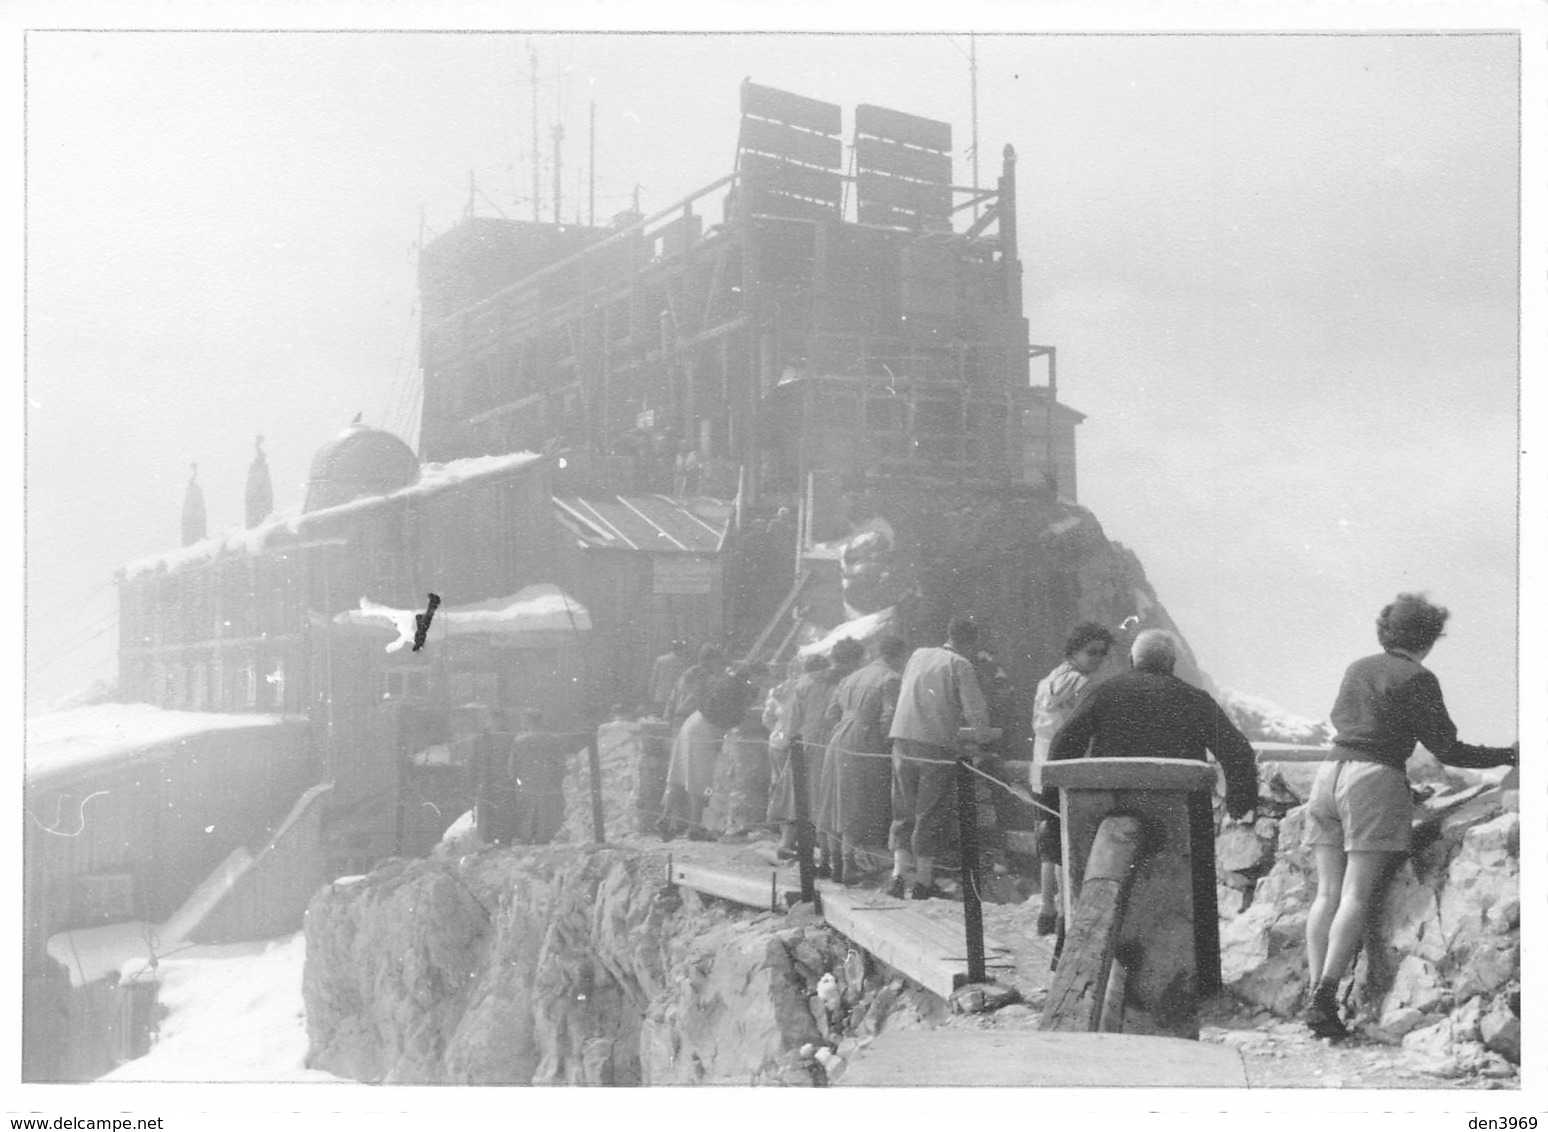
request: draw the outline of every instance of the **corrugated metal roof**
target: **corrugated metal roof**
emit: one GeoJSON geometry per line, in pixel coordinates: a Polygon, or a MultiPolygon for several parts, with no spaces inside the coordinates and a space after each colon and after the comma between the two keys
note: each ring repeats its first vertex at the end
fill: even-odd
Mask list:
{"type": "Polygon", "coordinates": [[[662,495],[626,496],[553,497],[555,518],[575,535],[580,545],[586,548],[634,550],[653,553],[714,554],[721,549],[734,507],[730,502],[706,497],[675,498],[662,495]]]}

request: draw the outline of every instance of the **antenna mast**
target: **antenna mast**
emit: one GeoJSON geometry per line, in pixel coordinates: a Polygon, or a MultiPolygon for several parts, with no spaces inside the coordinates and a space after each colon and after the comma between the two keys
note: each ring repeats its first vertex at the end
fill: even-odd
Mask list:
{"type": "Polygon", "coordinates": [[[531,82],[532,174],[532,217],[534,223],[540,223],[540,143],[538,109],[538,57],[529,45],[529,55],[531,82]]]}
{"type": "Polygon", "coordinates": [[[979,172],[978,90],[978,82],[976,56],[976,36],[970,32],[970,62],[972,154],[972,181],[975,197],[973,212],[975,222],[979,216],[979,204],[976,198],[980,187],[979,172]]]}
{"type": "Polygon", "coordinates": [[[562,123],[556,123],[552,129],[554,160],[554,191],[553,212],[555,225],[562,224],[561,211],[561,175],[562,171],[561,154],[561,145],[564,134],[564,129],[562,123]]]}

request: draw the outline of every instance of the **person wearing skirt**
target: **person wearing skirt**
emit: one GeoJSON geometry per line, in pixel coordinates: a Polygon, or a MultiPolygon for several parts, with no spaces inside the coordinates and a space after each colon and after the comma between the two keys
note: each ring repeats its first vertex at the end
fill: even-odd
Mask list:
{"type": "Polygon", "coordinates": [[[835,723],[825,757],[819,794],[818,827],[825,840],[834,880],[853,885],[884,869],[891,859],[887,841],[891,818],[891,746],[888,734],[896,708],[902,668],[908,652],[906,641],[890,634],[879,641],[877,659],[840,681],[828,710],[829,719],[835,723]]]}

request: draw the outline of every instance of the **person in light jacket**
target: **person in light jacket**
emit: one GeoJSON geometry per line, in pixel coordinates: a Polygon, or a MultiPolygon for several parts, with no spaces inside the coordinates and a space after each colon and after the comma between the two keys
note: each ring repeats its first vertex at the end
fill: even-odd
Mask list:
{"type": "Polygon", "coordinates": [[[888,894],[901,899],[906,890],[912,899],[928,899],[943,895],[934,884],[934,859],[949,846],[956,805],[956,761],[960,749],[959,730],[971,726],[976,741],[989,742],[993,736],[987,704],[970,658],[975,654],[979,631],[971,618],[957,617],[950,622],[945,646],[920,648],[911,655],[902,674],[897,706],[889,733],[893,750],[892,813],[889,841],[894,860],[888,894]]]}

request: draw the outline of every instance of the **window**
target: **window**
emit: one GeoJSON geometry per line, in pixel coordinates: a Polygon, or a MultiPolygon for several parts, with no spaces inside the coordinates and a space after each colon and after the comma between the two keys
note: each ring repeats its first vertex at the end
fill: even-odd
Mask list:
{"type": "Polygon", "coordinates": [[[963,417],[961,401],[957,397],[920,399],[916,402],[914,412],[914,433],[920,459],[932,461],[960,461],[963,457],[963,417]]]}
{"type": "Polygon", "coordinates": [[[250,664],[239,669],[236,674],[235,693],[238,707],[246,709],[256,708],[257,702],[257,669],[250,664]]]}
{"type": "Polygon", "coordinates": [[[908,453],[907,422],[907,402],[900,397],[888,396],[868,399],[866,403],[866,431],[872,457],[878,459],[905,459],[908,453]]]}
{"type": "Polygon", "coordinates": [[[382,673],[382,698],[422,703],[428,700],[429,696],[428,674],[422,669],[389,670],[382,673]]]}

